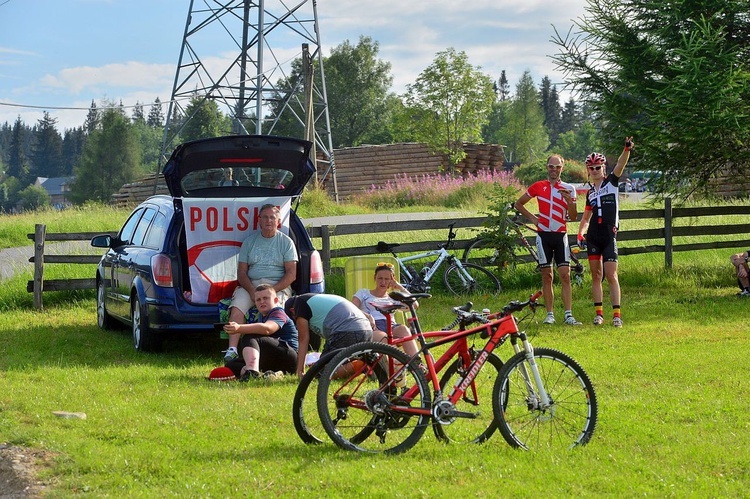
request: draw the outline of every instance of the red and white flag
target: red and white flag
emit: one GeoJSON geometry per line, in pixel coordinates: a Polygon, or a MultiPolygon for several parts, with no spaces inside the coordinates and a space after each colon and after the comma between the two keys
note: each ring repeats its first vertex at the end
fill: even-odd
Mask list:
{"type": "Polygon", "coordinates": [[[192,293],[191,301],[195,303],[217,303],[220,299],[230,297],[238,283],[236,274],[238,254],[243,241],[253,232],[259,230],[259,211],[262,206],[269,203],[279,207],[281,214],[280,232],[288,234],[291,203],[291,197],[254,198],[250,200],[246,198],[183,198],[183,202],[189,270],[192,293]]]}

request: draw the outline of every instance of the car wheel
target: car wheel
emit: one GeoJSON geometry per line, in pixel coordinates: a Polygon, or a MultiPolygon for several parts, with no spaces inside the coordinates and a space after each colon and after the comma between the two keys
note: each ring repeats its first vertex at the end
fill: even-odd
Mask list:
{"type": "Polygon", "coordinates": [[[140,301],[138,296],[134,295],[131,301],[131,321],[133,344],[136,351],[144,352],[155,351],[159,345],[154,332],[149,328],[147,315],[143,313],[140,301]]]}
{"type": "Polygon", "coordinates": [[[97,323],[100,329],[107,329],[112,325],[112,321],[107,311],[105,302],[106,292],[103,278],[97,282],[97,323]]]}

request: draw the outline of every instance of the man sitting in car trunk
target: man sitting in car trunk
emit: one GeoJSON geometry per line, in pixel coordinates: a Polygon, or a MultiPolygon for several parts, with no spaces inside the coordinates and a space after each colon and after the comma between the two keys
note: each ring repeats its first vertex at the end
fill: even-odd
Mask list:
{"type": "MultiPolygon", "coordinates": [[[[242,244],[238,257],[237,277],[239,284],[232,297],[229,321],[241,324],[246,323],[245,317],[252,306],[256,286],[263,284],[270,284],[276,292],[281,308],[291,295],[291,285],[296,277],[298,256],[294,242],[286,235],[278,230],[281,217],[279,209],[274,204],[264,204],[259,211],[260,230],[250,235],[242,244]]],[[[238,333],[229,336],[229,345],[224,357],[225,364],[239,356],[237,349],[241,337],[238,333]]]]}

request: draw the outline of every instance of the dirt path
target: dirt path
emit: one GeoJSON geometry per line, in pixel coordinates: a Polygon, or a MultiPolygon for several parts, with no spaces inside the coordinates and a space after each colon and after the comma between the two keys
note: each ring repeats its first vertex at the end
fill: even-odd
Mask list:
{"type": "Polygon", "coordinates": [[[37,478],[38,472],[41,468],[49,464],[52,458],[52,454],[48,452],[32,450],[0,443],[0,499],[30,498],[40,497],[46,488],[46,484],[37,478]]]}

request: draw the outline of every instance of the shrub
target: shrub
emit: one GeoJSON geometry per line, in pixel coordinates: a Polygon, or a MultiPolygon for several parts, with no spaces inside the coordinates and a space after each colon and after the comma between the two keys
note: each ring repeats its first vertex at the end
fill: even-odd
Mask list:
{"type": "MultiPolygon", "coordinates": [[[[547,178],[546,162],[547,158],[531,163],[521,165],[515,168],[513,173],[519,181],[528,186],[537,181],[542,180],[547,178]]],[[[566,160],[564,169],[561,176],[562,181],[573,183],[582,183],[587,181],[587,172],[584,164],[574,160],[566,160]]]]}
{"type": "Polygon", "coordinates": [[[453,208],[484,207],[491,194],[493,184],[511,188],[518,192],[522,187],[512,173],[481,170],[475,173],[464,176],[447,174],[431,174],[412,177],[402,174],[380,186],[373,185],[369,190],[355,197],[354,202],[375,210],[422,206],[442,206],[453,208]]]}

